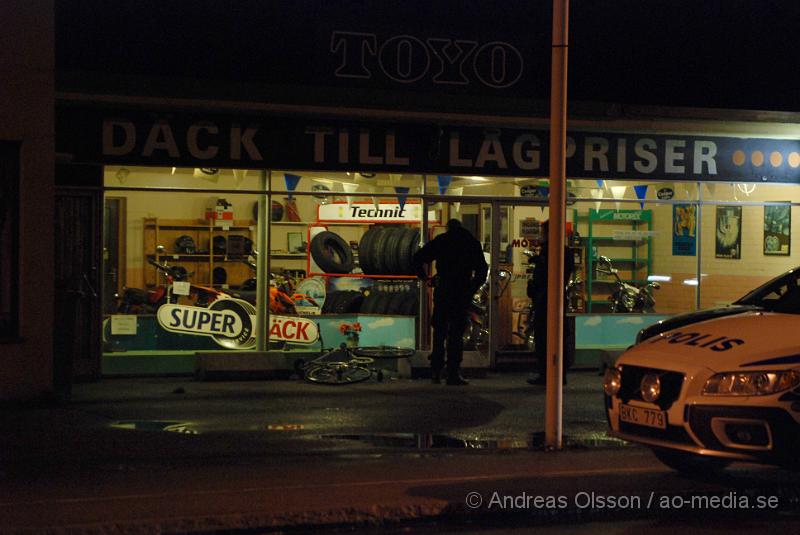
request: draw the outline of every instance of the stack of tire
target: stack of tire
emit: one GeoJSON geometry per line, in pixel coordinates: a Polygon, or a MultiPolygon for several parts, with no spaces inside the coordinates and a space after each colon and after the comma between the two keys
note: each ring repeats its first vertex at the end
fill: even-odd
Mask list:
{"type": "Polygon", "coordinates": [[[344,291],[338,291],[330,292],[326,297],[321,310],[322,314],[331,314],[358,313],[366,296],[361,291],[355,290],[346,290],[344,291]]]}
{"type": "Polygon", "coordinates": [[[349,273],[354,268],[354,262],[353,253],[349,244],[337,234],[329,231],[324,231],[315,235],[309,246],[310,252],[315,263],[326,273],[337,273],[342,274],[349,273]]]}
{"type": "Polygon", "coordinates": [[[381,285],[362,291],[350,290],[330,292],[326,298],[321,311],[324,314],[344,314],[351,313],[397,315],[407,315],[412,316],[417,314],[418,304],[418,289],[416,284],[403,284],[401,285],[381,285]]]}
{"type": "Polygon", "coordinates": [[[416,315],[418,310],[418,288],[416,284],[405,284],[401,285],[395,285],[377,286],[365,291],[365,296],[361,305],[360,314],[366,314],[406,315],[411,316],[416,315]]]}
{"type": "Polygon", "coordinates": [[[359,264],[364,274],[387,275],[414,275],[412,257],[419,248],[420,236],[420,229],[402,225],[373,225],[364,235],[359,244],[359,264]]]}

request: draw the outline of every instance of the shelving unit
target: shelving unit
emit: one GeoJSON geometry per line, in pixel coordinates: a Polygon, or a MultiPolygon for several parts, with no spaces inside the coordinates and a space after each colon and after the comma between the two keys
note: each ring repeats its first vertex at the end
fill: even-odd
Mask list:
{"type": "Polygon", "coordinates": [[[255,222],[251,220],[234,220],[229,226],[218,227],[211,221],[201,219],[191,220],[177,220],[154,218],[143,218],[143,257],[144,281],[146,286],[153,287],[162,282],[156,269],[147,264],[147,259],[154,259],[158,262],[168,261],[169,265],[181,265],[191,274],[191,282],[203,285],[211,285],[214,267],[221,266],[227,270],[227,284],[235,285],[253,276],[252,270],[242,262],[247,259],[248,254],[232,255],[213,252],[213,238],[221,235],[227,239],[231,236],[245,236],[253,241],[255,233],[255,222]],[[175,241],[182,235],[191,236],[199,253],[191,254],[179,253],[175,251],[175,241]],[[166,251],[162,254],[158,254],[157,245],[163,245],[166,251]]]}
{"type": "Polygon", "coordinates": [[[611,304],[608,300],[614,280],[609,276],[597,273],[597,259],[601,256],[606,256],[611,259],[613,266],[618,269],[620,278],[626,282],[639,285],[646,283],[652,269],[652,210],[599,210],[590,209],[588,215],[588,235],[586,239],[586,263],[585,267],[586,283],[586,312],[605,312],[610,311],[611,304]]]}

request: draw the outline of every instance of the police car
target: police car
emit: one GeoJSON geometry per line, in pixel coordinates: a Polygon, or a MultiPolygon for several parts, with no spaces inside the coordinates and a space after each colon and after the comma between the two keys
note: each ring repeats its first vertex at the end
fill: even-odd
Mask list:
{"type": "Polygon", "coordinates": [[[800,269],[796,268],[762,285],[728,307],[679,315],[640,330],[636,343],[621,356],[614,367],[607,369],[604,380],[605,404],[611,434],[616,437],[649,446],[663,463],[679,471],[692,472],[721,469],[733,461],[746,461],[796,467],[800,462],[800,269]]]}

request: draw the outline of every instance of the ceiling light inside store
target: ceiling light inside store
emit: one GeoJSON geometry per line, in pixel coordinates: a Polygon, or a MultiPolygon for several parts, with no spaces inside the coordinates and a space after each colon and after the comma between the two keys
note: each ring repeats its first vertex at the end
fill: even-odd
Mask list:
{"type": "Polygon", "coordinates": [[[477,176],[456,176],[455,178],[471,180],[471,181],[480,182],[491,182],[491,179],[485,177],[477,176]]]}
{"type": "Polygon", "coordinates": [[[650,282],[671,282],[671,276],[653,275],[649,275],[646,279],[650,282]]]}

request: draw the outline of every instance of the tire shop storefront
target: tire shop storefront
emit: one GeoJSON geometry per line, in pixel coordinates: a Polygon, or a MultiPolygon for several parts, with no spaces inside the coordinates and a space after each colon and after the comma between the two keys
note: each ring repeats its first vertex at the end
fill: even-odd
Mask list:
{"type": "MultiPolygon", "coordinates": [[[[483,244],[493,275],[485,297],[489,307],[466,354],[465,367],[486,369],[533,365],[526,332],[528,250],[535,248],[539,222],[547,219],[546,129],[542,126],[485,128],[458,124],[362,121],[297,115],[227,114],[169,109],[144,111],[63,105],[59,109],[59,132],[75,162],[61,167],[61,176],[76,181],[96,180],[94,192],[103,194],[101,296],[99,375],[234,372],[291,372],[297,359],[318,355],[323,346],[389,346],[421,350],[397,371],[409,375],[426,367],[428,291],[411,273],[410,258],[416,248],[442,230],[447,218],[459,218],[483,244]]],[[[794,266],[790,256],[793,216],[800,198],[793,183],[800,164],[800,143],[789,138],[793,124],[746,125],[749,137],[612,131],[600,123],[593,129],[568,133],[568,243],[576,265],[568,309],[575,324],[578,365],[598,366],[607,353],[629,346],[637,330],[667,315],[731,302],[762,282],[794,266]],[[618,279],[642,287],[656,282],[651,307],[625,309],[613,300],[618,279]],[[785,132],[787,139],[768,138],[776,132],[785,132]]],[[[664,120],[665,130],[674,130],[680,121],[664,120]]]]}
{"type": "MultiPolygon", "coordinates": [[[[492,283],[486,286],[487,315],[471,319],[466,367],[485,369],[531,365],[527,324],[529,259],[540,221],[547,220],[549,54],[550,18],[520,2],[471,5],[473,20],[494,20],[495,24],[472,25],[438,10],[459,11],[460,4],[364,3],[355,14],[338,3],[318,3],[311,18],[302,4],[245,2],[235,11],[226,6],[145,1],[124,9],[104,2],[56,5],[56,264],[57,276],[80,288],[81,302],[58,312],[57,380],[62,382],[116,375],[183,374],[201,370],[290,371],[296,359],[342,343],[363,346],[388,345],[421,350],[411,367],[426,367],[428,292],[409,272],[409,254],[456,216],[480,240],[491,263],[492,283]],[[197,31],[200,17],[216,21],[214,31],[197,31]]],[[[638,329],[667,315],[731,302],[760,283],[792,267],[791,244],[800,204],[800,121],[795,114],[586,104],[613,94],[596,75],[597,87],[569,97],[582,102],[570,114],[567,154],[568,242],[576,267],[567,310],[575,324],[576,361],[595,366],[609,353],[629,346],[638,329]],[[621,307],[615,297],[621,284],[658,284],[647,307],[621,307]]],[[[570,66],[586,75],[597,62],[594,25],[576,28],[570,66]]]]}

